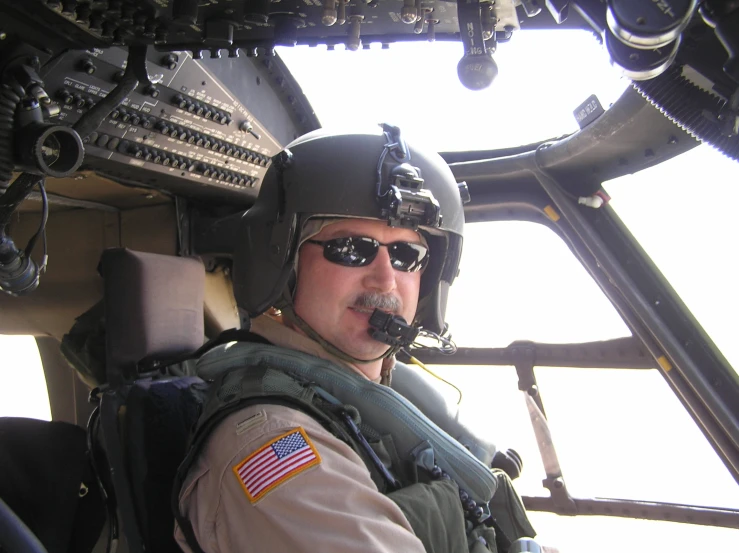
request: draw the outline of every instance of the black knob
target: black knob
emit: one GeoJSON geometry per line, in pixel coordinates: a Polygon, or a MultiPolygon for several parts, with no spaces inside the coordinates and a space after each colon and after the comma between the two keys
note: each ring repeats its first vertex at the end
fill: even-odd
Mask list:
{"type": "Polygon", "coordinates": [[[169,156],[165,156],[162,160],[162,165],[167,166],[168,166],[171,164],[172,160],[173,159],[169,156]]]}
{"type": "Polygon", "coordinates": [[[126,154],[130,154],[131,144],[128,140],[121,140],[118,144],[116,149],[119,153],[126,154]]]}
{"type": "Polygon", "coordinates": [[[185,97],[180,94],[178,94],[173,98],[173,102],[178,108],[183,109],[187,107],[188,101],[185,97]]]}
{"type": "Polygon", "coordinates": [[[187,140],[189,134],[191,133],[187,132],[189,131],[183,130],[179,133],[178,138],[179,140],[183,141],[187,140]]]}
{"type": "Polygon", "coordinates": [[[117,110],[113,110],[110,114],[110,118],[116,120],[120,117],[120,111],[116,109],[117,110]]]}
{"type": "Polygon", "coordinates": [[[95,142],[96,145],[100,147],[105,147],[110,138],[109,136],[105,134],[101,134],[97,139],[95,142]]]}
{"type": "Polygon", "coordinates": [[[154,98],[158,97],[159,95],[159,91],[155,85],[151,84],[152,85],[147,85],[144,90],[144,93],[154,98]]]}
{"type": "Polygon", "coordinates": [[[523,469],[523,462],[521,457],[514,449],[508,449],[504,452],[499,450],[495,454],[491,463],[491,467],[500,469],[507,473],[509,477],[513,480],[519,477],[523,469]]]}
{"type": "Polygon", "coordinates": [[[232,147],[228,147],[225,152],[227,156],[231,156],[234,152],[234,149],[232,147]]]}
{"type": "Polygon", "coordinates": [[[196,142],[196,146],[204,146],[205,141],[202,137],[198,135],[196,142]]]}
{"type": "Polygon", "coordinates": [[[79,66],[80,70],[89,75],[94,74],[97,68],[91,59],[87,58],[80,62],[79,66]]]}
{"type": "Polygon", "coordinates": [[[121,115],[120,117],[121,121],[126,122],[127,122],[130,120],[131,116],[131,114],[123,110],[121,110],[121,115]]]}
{"type": "Polygon", "coordinates": [[[178,57],[174,54],[170,54],[164,57],[163,57],[161,61],[161,65],[171,70],[176,69],[178,61],[178,57]]]}
{"type": "Polygon", "coordinates": [[[78,108],[82,108],[85,107],[86,102],[86,98],[79,94],[75,94],[74,97],[75,104],[78,108]]]}
{"type": "Polygon", "coordinates": [[[154,123],[152,119],[148,118],[147,118],[143,120],[142,125],[143,128],[148,129],[152,128],[152,127],[154,123]]]}
{"type": "Polygon", "coordinates": [[[120,139],[116,137],[112,137],[108,141],[106,145],[107,149],[112,150],[110,151],[115,150],[120,142],[120,139]]]}
{"type": "Polygon", "coordinates": [[[121,70],[113,74],[112,79],[114,82],[119,83],[121,82],[124,76],[125,72],[121,70]]]}
{"type": "Polygon", "coordinates": [[[98,32],[102,30],[103,21],[104,21],[103,17],[98,13],[93,13],[90,18],[89,27],[91,31],[98,32]]]}
{"type": "Polygon", "coordinates": [[[202,105],[198,104],[198,106],[196,112],[195,112],[197,116],[201,116],[205,113],[205,109],[202,105]]]}
{"type": "Polygon", "coordinates": [[[154,128],[163,134],[168,134],[169,132],[169,128],[167,124],[163,121],[157,121],[154,128]]]}
{"type": "Polygon", "coordinates": [[[62,89],[56,93],[56,97],[63,103],[67,105],[71,104],[74,100],[73,96],[68,90],[62,89]]]}
{"type": "Polygon", "coordinates": [[[202,145],[203,148],[209,149],[211,146],[211,142],[210,140],[206,138],[202,145]]]}
{"type": "Polygon", "coordinates": [[[481,90],[490,86],[498,73],[498,66],[489,54],[481,54],[479,55],[465,55],[460,61],[457,68],[460,81],[465,87],[471,90],[481,90]]]}
{"type": "Polygon", "coordinates": [[[102,38],[113,38],[116,30],[117,30],[117,25],[110,21],[104,21],[102,25],[102,38]]]}
{"type": "Polygon", "coordinates": [[[141,120],[139,116],[137,115],[133,115],[130,120],[130,123],[133,125],[139,125],[139,124],[141,120]]]}
{"type": "Polygon", "coordinates": [[[206,110],[204,116],[207,119],[211,119],[213,115],[213,113],[210,109],[206,108],[206,110]]]}
{"type": "Polygon", "coordinates": [[[89,134],[89,135],[82,139],[82,142],[85,144],[94,143],[98,137],[98,133],[93,131],[93,132],[89,134]]]}
{"type": "Polygon", "coordinates": [[[180,132],[178,128],[176,127],[172,127],[174,128],[171,128],[169,135],[174,138],[177,138],[180,132]]]}
{"type": "MultiPolygon", "coordinates": [[[[62,9],[61,13],[65,15],[70,16],[74,15],[77,5],[77,0],[64,0],[62,3],[62,9]]],[[[59,2],[54,2],[57,4],[59,2]]]]}

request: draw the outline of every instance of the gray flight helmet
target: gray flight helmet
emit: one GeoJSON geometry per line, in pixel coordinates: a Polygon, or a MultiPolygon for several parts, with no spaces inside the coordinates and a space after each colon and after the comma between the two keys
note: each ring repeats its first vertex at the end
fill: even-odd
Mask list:
{"type": "Polygon", "coordinates": [[[464,219],[462,195],[466,192],[466,185],[457,183],[448,165],[438,154],[409,147],[401,137],[398,127],[384,125],[382,134],[330,134],[323,130],[314,131],[295,140],[274,158],[264,178],[257,201],[242,217],[233,260],[234,293],[238,305],[253,318],[272,307],[283,308],[291,305],[296,256],[304,224],[312,218],[361,218],[387,221],[389,225],[413,228],[423,233],[429,245],[431,259],[422,276],[415,325],[437,333],[442,333],[449,286],[457,275],[462,246],[464,219]]]}

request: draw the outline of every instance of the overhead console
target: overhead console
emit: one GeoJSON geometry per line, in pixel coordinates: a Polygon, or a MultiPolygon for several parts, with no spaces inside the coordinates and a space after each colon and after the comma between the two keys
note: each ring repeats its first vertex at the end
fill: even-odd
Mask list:
{"type": "MultiPolygon", "coordinates": [[[[262,178],[273,156],[282,146],[265,126],[211,73],[188,52],[161,53],[150,49],[146,65],[150,82],[142,82],[105,116],[101,124],[83,138],[85,158],[83,167],[129,182],[150,186],[183,196],[245,203],[255,198],[262,178]]],[[[103,50],[71,51],[47,64],[40,73],[46,92],[58,107],[49,121],[73,127],[124,79],[128,51],[116,47],[103,50]]]]}
{"type": "MultiPolygon", "coordinates": [[[[467,0],[261,0],[239,1],[159,0],[1,0],[2,21],[11,20],[28,27],[27,41],[42,37],[48,45],[72,44],[84,48],[147,43],[162,51],[190,51],[195,59],[205,56],[239,55],[239,49],[250,56],[269,55],[275,46],[316,45],[341,46],[351,50],[369,47],[372,42],[387,44],[400,41],[454,40],[462,43],[458,74],[463,84],[473,90],[490,86],[498,71],[492,56],[500,44],[509,41],[521,28],[568,27],[594,30],[601,38],[613,62],[630,78],[637,80],[651,79],[667,70],[673,62],[684,39],[690,39],[689,51],[698,38],[694,35],[684,36],[686,29],[696,23],[713,37],[714,44],[719,44],[718,63],[704,63],[738,79],[739,17],[735,3],[718,0],[673,0],[669,2],[652,0],[467,0]],[[44,29],[45,36],[36,38],[40,29],[44,29]]],[[[714,82],[717,75],[705,75],[714,82]]]]}

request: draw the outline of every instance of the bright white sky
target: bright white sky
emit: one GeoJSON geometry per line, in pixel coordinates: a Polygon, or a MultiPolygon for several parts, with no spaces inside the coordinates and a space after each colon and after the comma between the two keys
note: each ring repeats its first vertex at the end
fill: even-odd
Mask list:
{"type": "MultiPolygon", "coordinates": [[[[455,71],[462,47],[455,43],[391,45],[391,49],[350,52],[300,48],[279,51],[302,86],[324,127],[374,125],[382,120],[401,126],[406,134],[440,151],[490,149],[524,144],[567,134],[578,128],[571,112],[593,92],[607,108],[628,85],[611,69],[600,47],[589,33],[535,32],[518,34],[495,55],[501,73],[491,89],[470,93],[459,84],[455,71]]],[[[589,371],[578,369],[540,369],[537,374],[563,470],[572,494],[583,497],[617,497],[739,507],[739,489],[657,372],[589,371]]],[[[447,317],[459,345],[502,347],[517,339],[557,342],[600,340],[629,334],[624,324],[563,243],[544,227],[523,223],[468,224],[460,278],[452,289],[447,317]]],[[[739,204],[739,165],[702,146],[671,162],[606,184],[613,206],[734,366],[739,367],[736,316],[739,311],[739,289],[735,286],[738,251],[732,241],[737,234],[735,206],[739,204]]],[[[739,543],[738,531],[696,526],[605,518],[571,518],[535,513],[531,515],[543,543],[559,546],[562,553],[621,553],[625,551],[695,552],[712,544],[739,543]]],[[[463,414],[470,425],[503,447],[515,447],[523,456],[527,467],[516,485],[523,494],[542,495],[543,472],[513,368],[436,367],[464,390],[463,414]]],[[[0,337],[0,349],[5,353],[0,370],[0,414],[50,418],[43,377],[28,338],[0,337]]]]}

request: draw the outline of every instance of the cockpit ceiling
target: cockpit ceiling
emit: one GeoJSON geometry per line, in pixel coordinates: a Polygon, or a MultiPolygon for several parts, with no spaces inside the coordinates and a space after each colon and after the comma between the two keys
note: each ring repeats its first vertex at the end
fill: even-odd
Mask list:
{"type": "Polygon", "coordinates": [[[31,0],[24,2],[0,1],[3,20],[12,20],[28,42],[57,52],[65,48],[85,49],[148,43],[161,51],[190,51],[196,60],[205,56],[271,55],[276,46],[319,45],[357,50],[373,43],[448,40],[460,42],[459,79],[471,89],[485,88],[496,77],[497,69],[492,56],[500,43],[515,41],[519,29],[580,28],[594,31],[604,43],[612,60],[630,79],[652,79],[672,65],[678,55],[687,56],[700,72],[720,89],[733,80],[735,85],[739,76],[735,60],[737,25],[736,7],[726,2],[704,2],[688,1],[670,4],[645,0],[565,0],[545,3],[532,0],[328,0],[232,1],[226,2],[183,0],[132,0],[110,1],[88,0],[31,0]],[[700,56],[707,41],[717,56],[700,56]]]}

